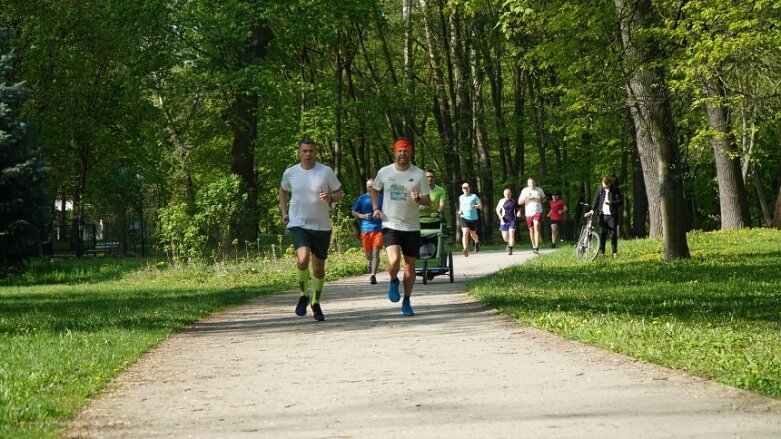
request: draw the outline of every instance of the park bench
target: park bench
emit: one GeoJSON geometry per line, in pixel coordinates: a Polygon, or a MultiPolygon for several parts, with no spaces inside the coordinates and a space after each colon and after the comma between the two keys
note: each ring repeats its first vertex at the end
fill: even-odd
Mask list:
{"type": "Polygon", "coordinates": [[[116,255],[119,247],[119,242],[99,242],[101,243],[96,243],[94,248],[86,250],[86,253],[90,254],[95,255],[102,253],[107,256],[112,256],[116,255]]]}

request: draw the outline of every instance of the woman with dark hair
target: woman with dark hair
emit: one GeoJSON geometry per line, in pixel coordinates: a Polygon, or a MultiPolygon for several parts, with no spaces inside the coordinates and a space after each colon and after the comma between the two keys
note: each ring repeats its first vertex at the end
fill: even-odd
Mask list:
{"type": "Polygon", "coordinates": [[[614,258],[617,254],[618,228],[620,223],[621,206],[623,203],[623,198],[621,192],[613,183],[612,179],[606,176],[602,180],[602,185],[595,195],[591,210],[584,215],[589,216],[596,212],[598,215],[598,222],[601,241],[600,243],[599,254],[604,255],[605,249],[607,234],[610,232],[612,252],[614,258]]]}

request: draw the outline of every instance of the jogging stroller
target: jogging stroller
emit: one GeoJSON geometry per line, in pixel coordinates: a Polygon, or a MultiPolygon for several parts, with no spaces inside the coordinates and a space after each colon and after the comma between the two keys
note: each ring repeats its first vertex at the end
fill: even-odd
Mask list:
{"type": "Polygon", "coordinates": [[[446,236],[443,223],[441,219],[437,217],[424,216],[420,218],[421,228],[421,238],[420,255],[416,264],[416,275],[421,276],[424,285],[438,275],[449,274],[450,282],[454,282],[453,258],[452,252],[448,251],[445,241],[446,236]]]}

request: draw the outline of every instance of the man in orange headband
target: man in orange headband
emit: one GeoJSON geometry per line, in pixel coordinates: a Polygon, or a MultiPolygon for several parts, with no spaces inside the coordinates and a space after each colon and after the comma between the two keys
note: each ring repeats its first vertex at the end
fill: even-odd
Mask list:
{"type": "Polygon", "coordinates": [[[409,140],[402,138],[401,138],[394,142],[393,149],[394,156],[396,155],[396,151],[400,148],[407,148],[409,153],[410,158],[414,153],[414,149],[412,145],[409,141],[409,140]]]}
{"type": "Polygon", "coordinates": [[[399,289],[400,282],[398,276],[402,257],[405,264],[403,277],[404,295],[401,310],[404,316],[414,315],[410,300],[416,277],[415,264],[419,255],[420,239],[420,227],[419,214],[420,206],[428,207],[430,203],[430,187],[425,180],[425,172],[411,163],[413,147],[408,139],[399,139],[394,142],[393,149],[395,162],[380,169],[374,180],[371,190],[373,217],[382,220],[383,243],[388,257],[388,270],[390,281],[388,297],[391,302],[397,302],[401,299],[399,289]],[[382,206],[378,205],[380,190],[383,195],[382,206]]]}

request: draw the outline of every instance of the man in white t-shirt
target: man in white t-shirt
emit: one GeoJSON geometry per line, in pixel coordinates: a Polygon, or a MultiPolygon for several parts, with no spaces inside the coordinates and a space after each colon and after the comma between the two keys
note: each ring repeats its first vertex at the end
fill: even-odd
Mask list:
{"type": "Polygon", "coordinates": [[[390,276],[389,295],[390,302],[398,302],[400,299],[398,274],[402,257],[405,263],[403,279],[404,293],[401,310],[404,316],[414,315],[410,300],[416,276],[415,263],[419,255],[420,239],[420,223],[419,216],[420,206],[428,207],[430,203],[430,187],[426,180],[424,171],[412,164],[413,146],[409,140],[401,138],[394,142],[393,151],[395,162],[380,169],[375,177],[371,190],[372,205],[374,210],[372,215],[376,219],[382,218],[384,244],[388,258],[388,272],[390,276]],[[378,205],[380,191],[383,192],[382,206],[378,205]]]}
{"type": "Polygon", "coordinates": [[[298,316],[304,316],[310,301],[307,289],[310,278],[309,265],[311,259],[312,273],[311,277],[313,294],[311,298],[311,306],[314,318],[317,322],[324,320],[320,302],[325,275],[325,262],[329,249],[332,227],[330,216],[330,204],[341,201],[342,195],[341,185],[332,168],[317,162],[317,146],[311,138],[304,138],[299,143],[298,152],[300,163],[286,169],[282,176],[279,192],[279,203],[281,214],[281,220],[291,235],[296,253],[300,296],[295,312],[298,316]]]}
{"type": "Polygon", "coordinates": [[[542,215],[543,209],[542,204],[545,199],[545,193],[541,188],[537,187],[534,178],[528,178],[527,183],[527,187],[522,190],[519,196],[518,205],[524,205],[525,216],[527,225],[529,231],[532,248],[534,254],[538,254],[540,244],[542,240],[542,215]]]}

